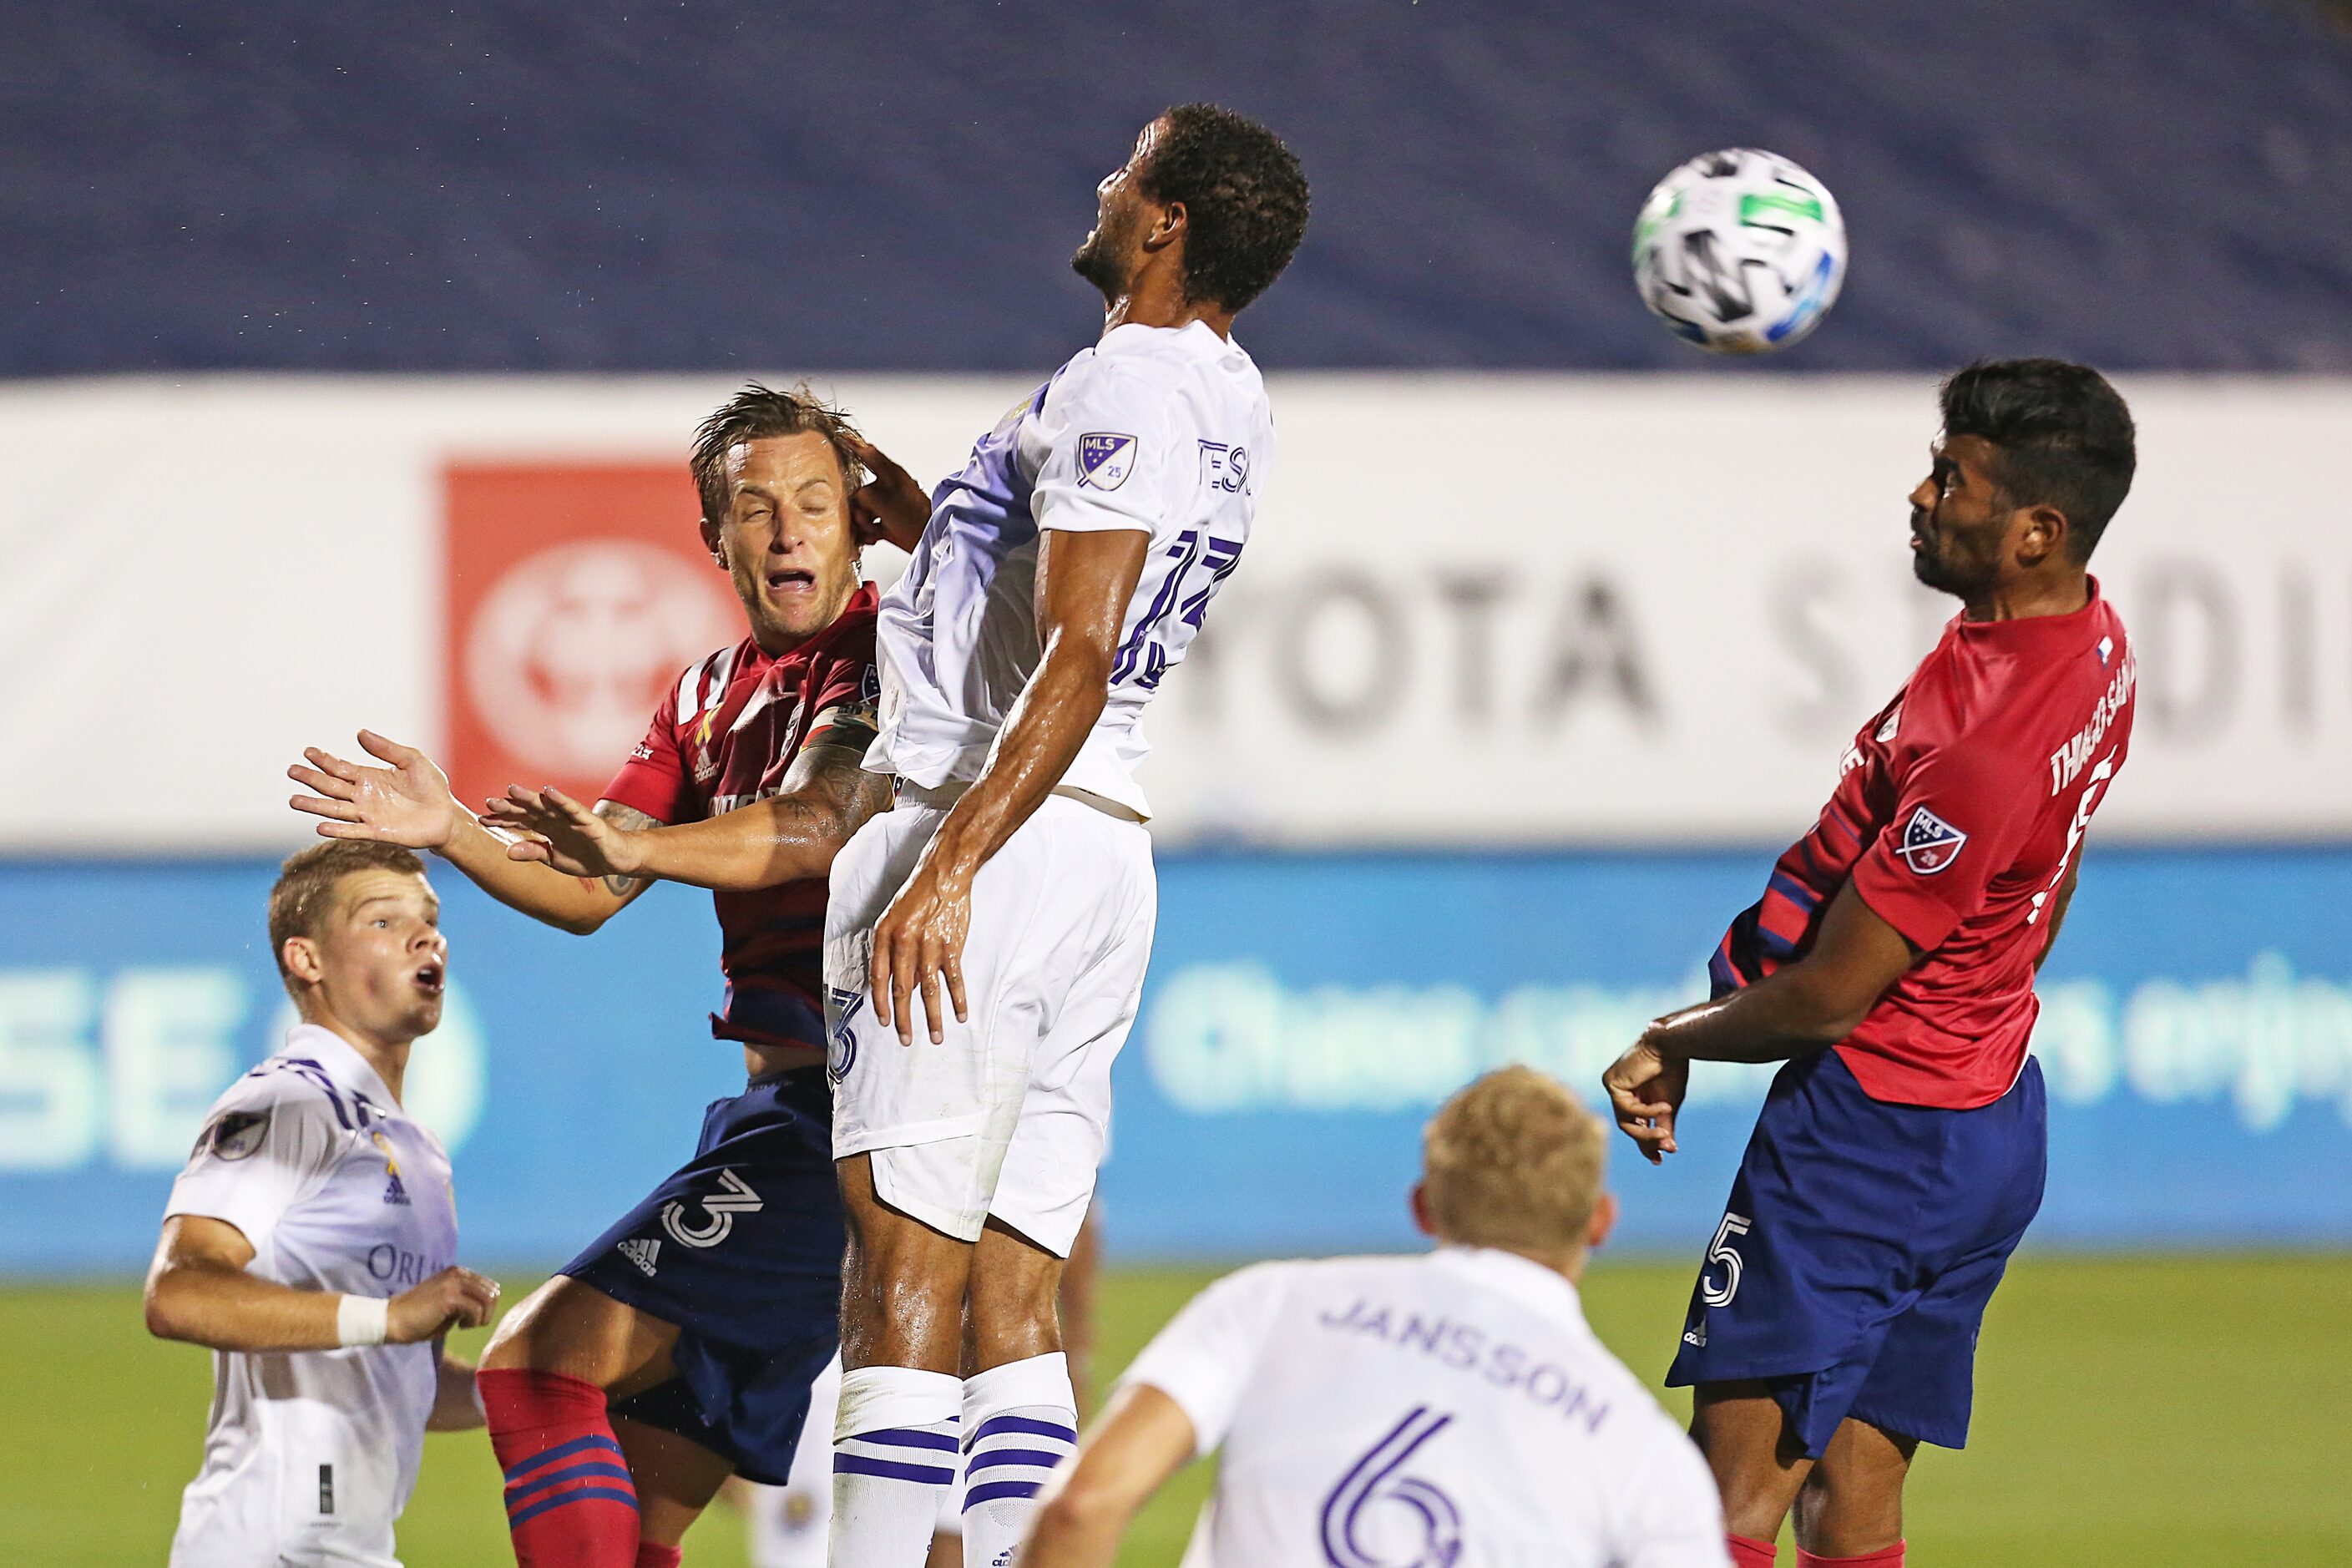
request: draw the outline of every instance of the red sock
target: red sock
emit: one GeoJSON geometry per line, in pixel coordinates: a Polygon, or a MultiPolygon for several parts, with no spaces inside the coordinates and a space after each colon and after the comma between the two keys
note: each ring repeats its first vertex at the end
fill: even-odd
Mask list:
{"type": "Polygon", "coordinates": [[[476,1374],[492,1444],[506,1478],[505,1500],[515,1555],[520,1568],[639,1568],[639,1520],[634,1486],[608,1420],[604,1393],[593,1384],[562,1374],[528,1370],[486,1370],[476,1374]]]}
{"type": "Polygon", "coordinates": [[[634,1568],[681,1568],[682,1557],[682,1546],[664,1546],[640,1542],[634,1568]]]}
{"type": "Polygon", "coordinates": [[[1759,1541],[1730,1533],[1726,1540],[1734,1568],[1774,1568],[1778,1548],[1774,1542],[1759,1541]]]}
{"type": "Polygon", "coordinates": [[[1798,1548],[1798,1568],[1903,1568],[1906,1542],[1899,1541],[1891,1546],[1864,1555],[1834,1557],[1820,1555],[1798,1548]]]}

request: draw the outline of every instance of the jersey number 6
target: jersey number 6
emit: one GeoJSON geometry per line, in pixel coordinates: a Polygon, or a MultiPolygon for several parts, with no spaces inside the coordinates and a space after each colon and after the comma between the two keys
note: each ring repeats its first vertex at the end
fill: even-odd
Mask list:
{"type": "Polygon", "coordinates": [[[1720,1263],[1725,1270],[1720,1287],[1708,1281],[1703,1269],[1700,1283],[1702,1300],[1710,1307],[1721,1307],[1730,1304],[1741,1283],[1743,1263],[1739,1254],[1731,1245],[1732,1239],[1748,1234],[1752,1222],[1749,1217],[1727,1211],[1706,1255],[1709,1265],[1720,1263]]]}

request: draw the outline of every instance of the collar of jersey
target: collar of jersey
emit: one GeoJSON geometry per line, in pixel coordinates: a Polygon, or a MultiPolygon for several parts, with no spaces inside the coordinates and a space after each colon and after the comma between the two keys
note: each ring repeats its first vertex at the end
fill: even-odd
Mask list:
{"type": "Polygon", "coordinates": [[[303,1023],[289,1028],[279,1055],[303,1056],[316,1061],[333,1079],[344,1086],[366,1095],[382,1114],[396,1114],[401,1108],[378,1073],[349,1042],[324,1026],[303,1023]]]}
{"type": "Polygon", "coordinates": [[[2096,576],[2087,577],[2088,596],[2085,605],[2074,612],[1995,621],[1969,621],[1956,616],[1952,623],[1958,636],[1970,641],[2012,647],[2047,641],[2071,647],[2083,643],[2091,622],[2101,607],[2102,596],[2096,576]]]}
{"type": "Polygon", "coordinates": [[[1436,1256],[1440,1264],[1458,1268],[1544,1316],[1583,1323],[1580,1296],[1575,1285],[1556,1271],[1526,1257],[1500,1248],[1446,1245],[1439,1247],[1436,1256]]]}

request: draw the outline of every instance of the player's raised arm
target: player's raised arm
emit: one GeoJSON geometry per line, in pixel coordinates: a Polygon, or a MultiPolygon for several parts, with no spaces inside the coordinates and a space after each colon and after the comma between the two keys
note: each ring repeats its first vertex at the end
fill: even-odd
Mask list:
{"type": "Polygon", "coordinates": [[[281,1285],[246,1271],[257,1252],[236,1225],[203,1215],[176,1215],[167,1219],[145,1287],[145,1321],[155,1337],[199,1344],[215,1350],[243,1352],[323,1351],[355,1344],[413,1344],[488,1322],[495,1310],[499,1287],[483,1277],[454,1265],[388,1300],[281,1285]]]}
{"type": "Polygon", "coordinates": [[[1035,811],[1061,781],[1105,707],[1118,640],[1151,537],[1139,528],[1079,531],[1041,529],[1037,546],[1035,603],[1042,658],[998,736],[981,773],[947,816],[915,870],[874,929],[870,994],[879,1021],[911,1044],[914,1029],[909,997],[920,990],[933,1043],[943,1040],[949,1004],[960,1021],[968,1016],[960,959],[970,921],[970,889],[977,871],[1035,811]]]}
{"type": "MultiPolygon", "coordinates": [[[[370,767],[313,747],[305,749],[306,763],[289,767],[288,776],[314,793],[292,796],[291,807],[322,818],[317,828],[321,837],[372,839],[438,853],[498,900],[546,923],[579,935],[592,932],[643,890],[644,880],[619,876],[585,879],[509,857],[507,841],[488,828],[456,799],[444,771],[421,751],[364,729],[357,736],[362,748],[385,766],[370,767]]],[[[596,814],[625,828],[652,826],[653,816],[609,800],[599,804],[596,814]]]]}

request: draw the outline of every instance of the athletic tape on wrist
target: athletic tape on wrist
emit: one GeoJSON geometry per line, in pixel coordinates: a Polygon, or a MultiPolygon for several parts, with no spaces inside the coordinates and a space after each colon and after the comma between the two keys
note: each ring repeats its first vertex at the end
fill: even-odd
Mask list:
{"type": "Polygon", "coordinates": [[[389,1300],[346,1294],[340,1297],[337,1313],[337,1332],[340,1344],[345,1347],[383,1345],[387,1340],[389,1300]]]}

